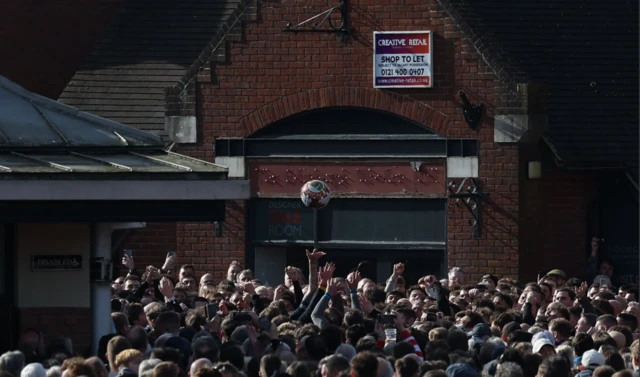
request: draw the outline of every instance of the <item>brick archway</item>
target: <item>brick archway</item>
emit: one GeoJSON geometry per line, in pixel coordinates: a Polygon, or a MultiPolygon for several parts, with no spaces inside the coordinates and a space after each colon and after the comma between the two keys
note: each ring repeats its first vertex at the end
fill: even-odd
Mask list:
{"type": "Polygon", "coordinates": [[[442,113],[423,103],[391,92],[386,92],[369,88],[347,87],[327,87],[329,88],[315,89],[301,92],[284,97],[270,103],[254,111],[242,118],[240,122],[245,131],[245,138],[261,129],[279,120],[301,112],[323,108],[340,106],[345,107],[349,106],[367,108],[391,112],[419,123],[439,134],[445,136],[449,118],[446,114],[442,113]]]}

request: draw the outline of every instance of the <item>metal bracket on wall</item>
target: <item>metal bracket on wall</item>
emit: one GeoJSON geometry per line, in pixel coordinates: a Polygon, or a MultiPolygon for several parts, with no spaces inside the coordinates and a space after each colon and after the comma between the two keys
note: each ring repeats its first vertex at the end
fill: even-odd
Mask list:
{"type": "Polygon", "coordinates": [[[342,0],[339,4],[335,6],[295,25],[288,23],[284,31],[297,33],[302,32],[337,33],[341,35],[343,44],[347,42],[347,37],[351,32],[351,28],[348,27],[348,9],[347,0],[342,0]],[[333,12],[339,13],[340,17],[339,24],[334,24],[337,20],[332,19],[333,12]],[[314,21],[319,19],[319,23],[314,21]]]}
{"type": "Polygon", "coordinates": [[[481,210],[480,205],[482,199],[489,195],[485,192],[481,191],[480,184],[476,178],[468,177],[463,179],[461,183],[458,186],[454,181],[450,181],[448,185],[450,193],[448,197],[456,199],[455,204],[458,208],[464,205],[473,216],[473,220],[469,220],[469,224],[474,226],[474,237],[479,239],[480,235],[481,210]]]}

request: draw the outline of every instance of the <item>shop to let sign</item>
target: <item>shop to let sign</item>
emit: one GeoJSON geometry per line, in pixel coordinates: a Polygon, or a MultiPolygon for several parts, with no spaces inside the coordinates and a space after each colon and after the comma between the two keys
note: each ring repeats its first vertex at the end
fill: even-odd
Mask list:
{"type": "Polygon", "coordinates": [[[430,31],[409,31],[405,32],[374,32],[374,88],[433,88],[432,71],[432,36],[430,31]]]}

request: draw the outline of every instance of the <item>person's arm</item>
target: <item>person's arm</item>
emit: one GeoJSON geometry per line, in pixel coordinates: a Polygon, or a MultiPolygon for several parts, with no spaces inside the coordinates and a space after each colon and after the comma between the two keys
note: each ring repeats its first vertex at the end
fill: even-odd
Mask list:
{"type": "Polygon", "coordinates": [[[442,312],[445,316],[451,316],[452,312],[448,298],[449,292],[444,288],[443,288],[441,283],[436,279],[434,283],[434,288],[436,295],[436,303],[438,311],[442,312]]]}
{"type": "MultiPolygon", "coordinates": [[[[142,282],[140,286],[133,294],[133,296],[137,297],[138,299],[142,299],[144,295],[144,294],[149,287],[150,286],[148,277],[144,282],[142,282]]],[[[153,280],[150,281],[153,283],[153,280]]]]}
{"type": "Polygon", "coordinates": [[[597,272],[599,261],[599,257],[598,253],[599,249],[599,241],[597,237],[593,237],[591,243],[591,253],[589,257],[586,265],[585,278],[588,284],[593,284],[595,278],[598,274],[597,272]]]}
{"type": "Polygon", "coordinates": [[[345,313],[344,306],[344,301],[342,297],[339,293],[336,293],[331,296],[332,307],[339,311],[339,312],[343,314],[345,313]]]}
{"type": "Polygon", "coordinates": [[[328,304],[331,299],[331,295],[327,291],[322,297],[312,312],[311,317],[313,323],[320,328],[324,327],[325,325],[329,323],[324,313],[324,312],[328,306],[328,304]]]}
{"type": "Polygon", "coordinates": [[[300,277],[297,269],[288,265],[285,269],[285,274],[291,279],[294,290],[294,306],[297,307],[301,304],[304,295],[299,281],[300,277]]]}
{"type": "Polygon", "coordinates": [[[588,282],[583,282],[576,290],[576,295],[579,305],[583,309],[583,313],[588,313],[597,314],[596,310],[587,296],[588,288],[588,282]]]}
{"type": "Polygon", "coordinates": [[[410,343],[414,347],[415,353],[420,359],[420,360],[424,360],[424,356],[416,340],[412,335],[409,329],[406,328],[403,323],[401,323],[399,318],[396,317],[396,327],[397,331],[400,335],[401,340],[410,343]]]}
{"type": "Polygon", "coordinates": [[[532,305],[530,302],[526,302],[523,307],[522,310],[522,314],[523,314],[522,318],[523,322],[532,327],[535,323],[535,317],[533,313],[533,310],[532,305]]]}
{"type": "Polygon", "coordinates": [[[327,254],[314,248],[312,252],[306,249],[306,255],[308,259],[309,263],[309,291],[314,293],[318,286],[318,260],[327,254]]]}
{"type": "Polygon", "coordinates": [[[298,306],[302,303],[304,295],[302,287],[298,280],[292,282],[294,289],[294,297],[295,301],[294,305],[297,307],[298,306]]]}
{"type": "Polygon", "coordinates": [[[304,314],[300,318],[300,322],[307,323],[312,320],[312,314],[315,310],[316,307],[323,297],[324,293],[327,292],[332,277],[335,270],[335,264],[331,263],[327,263],[324,267],[320,269],[319,274],[319,286],[315,295],[309,307],[306,309],[304,314]],[[320,295],[317,293],[321,293],[320,295]]]}
{"type": "Polygon", "coordinates": [[[253,304],[253,311],[257,314],[259,315],[264,309],[264,304],[262,300],[258,294],[256,294],[255,288],[251,282],[244,282],[246,283],[242,283],[242,287],[243,291],[251,295],[251,299],[253,304]]]}
{"type": "Polygon", "coordinates": [[[403,263],[398,263],[393,266],[393,270],[392,274],[386,282],[385,293],[388,293],[396,289],[397,285],[397,281],[404,271],[405,267],[403,263]]]}
{"type": "Polygon", "coordinates": [[[350,289],[351,307],[355,309],[362,310],[360,303],[359,297],[357,293],[357,287],[361,279],[361,275],[359,271],[356,270],[348,275],[346,279],[349,289],[350,289]]]}

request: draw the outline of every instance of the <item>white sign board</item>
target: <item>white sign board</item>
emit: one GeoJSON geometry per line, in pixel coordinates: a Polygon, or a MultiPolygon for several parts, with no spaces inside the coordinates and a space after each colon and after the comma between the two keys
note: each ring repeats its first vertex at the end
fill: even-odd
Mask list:
{"type": "Polygon", "coordinates": [[[374,88],[433,88],[432,71],[432,35],[430,31],[407,31],[405,32],[374,32],[374,73],[373,82],[374,88]]]}

